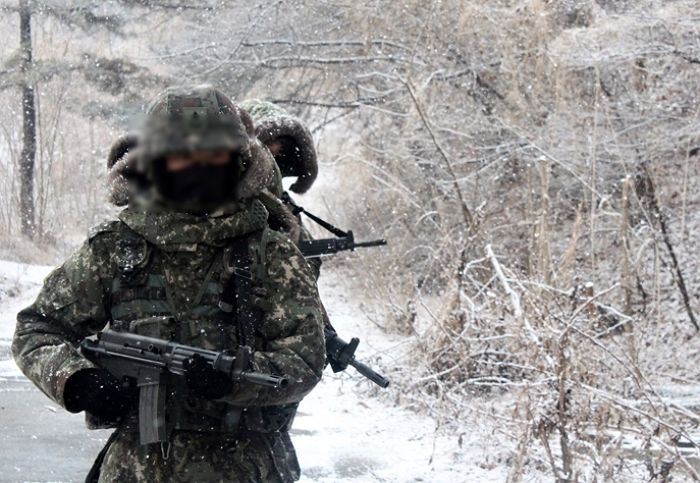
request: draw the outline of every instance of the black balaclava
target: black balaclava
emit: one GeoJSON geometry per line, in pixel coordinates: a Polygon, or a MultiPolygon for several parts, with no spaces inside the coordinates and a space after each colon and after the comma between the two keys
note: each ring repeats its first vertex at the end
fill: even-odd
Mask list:
{"type": "Polygon", "coordinates": [[[303,162],[301,152],[294,138],[282,135],[275,139],[281,145],[278,153],[274,157],[278,165],[283,176],[298,176],[298,166],[302,166],[303,162]]]}
{"type": "Polygon", "coordinates": [[[155,162],[154,171],[154,183],[160,195],[169,205],[178,210],[195,214],[205,214],[214,210],[234,198],[235,186],[239,170],[238,156],[232,156],[230,162],[223,165],[214,165],[206,163],[195,163],[191,166],[177,171],[168,171],[165,167],[165,159],[155,162]]]}

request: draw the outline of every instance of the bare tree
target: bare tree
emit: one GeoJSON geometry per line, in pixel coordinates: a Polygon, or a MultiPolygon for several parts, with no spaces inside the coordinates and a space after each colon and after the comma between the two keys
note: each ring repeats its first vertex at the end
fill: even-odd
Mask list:
{"type": "MultiPolygon", "coordinates": [[[[79,39],[74,41],[73,52],[65,51],[56,56],[51,46],[37,44],[32,34],[32,26],[38,22],[52,30],[64,28],[83,34],[86,38],[104,33],[121,38],[126,21],[138,17],[144,7],[136,5],[119,6],[115,4],[105,7],[102,3],[88,0],[74,4],[47,1],[20,0],[0,7],[1,12],[16,14],[19,19],[20,41],[17,53],[6,58],[0,74],[0,91],[19,91],[19,110],[21,121],[21,148],[16,171],[10,170],[11,176],[17,176],[15,188],[19,194],[16,206],[19,216],[22,234],[39,242],[50,236],[50,225],[57,226],[55,218],[46,216],[48,211],[65,214],[65,209],[57,206],[60,201],[53,197],[64,192],[55,188],[59,185],[50,180],[52,162],[56,158],[57,138],[63,129],[62,120],[65,116],[78,116],[89,121],[80,124],[95,125],[101,118],[119,124],[128,112],[138,110],[151,91],[164,85],[163,80],[148,69],[113,54],[105,54],[99,49],[88,50],[89,45],[79,39]],[[74,86],[77,92],[67,96],[65,89],[53,89],[53,85],[74,86]],[[89,97],[84,95],[86,88],[95,93],[89,97]],[[50,110],[56,117],[48,119],[50,110]],[[42,56],[42,51],[54,54],[42,56]]],[[[92,196],[86,205],[78,206],[78,212],[91,213],[95,211],[95,203],[100,197],[92,196]]],[[[85,153],[76,153],[72,157],[78,162],[85,153]]],[[[14,142],[12,136],[6,136],[7,142],[14,142]]],[[[9,220],[5,227],[10,232],[9,220]]],[[[12,203],[13,197],[8,197],[8,203],[12,203]]]]}
{"type": "Polygon", "coordinates": [[[20,0],[19,8],[20,22],[20,51],[21,59],[20,63],[21,83],[22,133],[22,147],[19,170],[20,176],[20,212],[22,233],[31,238],[34,234],[34,173],[36,153],[36,121],[35,88],[32,78],[32,44],[31,21],[32,15],[27,0],[20,0]]]}

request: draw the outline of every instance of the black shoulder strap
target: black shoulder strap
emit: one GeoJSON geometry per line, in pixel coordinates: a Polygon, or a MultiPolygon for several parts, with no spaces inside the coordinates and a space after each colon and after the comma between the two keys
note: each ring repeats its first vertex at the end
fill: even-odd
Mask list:
{"type": "Polygon", "coordinates": [[[96,458],[94,462],[85,479],[85,483],[98,483],[100,475],[102,463],[103,463],[107,452],[110,447],[116,438],[119,432],[115,430],[110,436],[107,441],[105,445],[96,458]]]}
{"type": "Polygon", "coordinates": [[[338,237],[344,237],[348,236],[348,232],[344,231],[319,217],[309,212],[294,202],[289,194],[285,191],[281,198],[284,203],[291,207],[292,212],[295,216],[299,216],[302,213],[315,222],[333,234],[338,237]]]}
{"type": "Polygon", "coordinates": [[[255,329],[261,316],[259,308],[251,302],[254,287],[253,264],[253,259],[250,254],[249,243],[252,237],[244,236],[235,239],[228,249],[224,252],[226,269],[230,277],[225,284],[219,305],[222,311],[235,314],[237,326],[239,344],[254,347],[255,329]]]}

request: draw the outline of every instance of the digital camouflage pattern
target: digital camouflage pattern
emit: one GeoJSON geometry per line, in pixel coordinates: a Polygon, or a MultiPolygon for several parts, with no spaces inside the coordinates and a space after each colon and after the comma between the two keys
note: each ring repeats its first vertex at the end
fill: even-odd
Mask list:
{"type": "Polygon", "coordinates": [[[220,91],[209,86],[193,86],[176,87],[168,89],[159,95],[148,107],[146,120],[142,132],[140,143],[141,156],[147,162],[169,153],[186,152],[201,150],[227,150],[244,152],[248,150],[249,140],[255,136],[252,120],[247,113],[234,105],[232,101],[220,91]]]}
{"type": "MultiPolygon", "coordinates": [[[[269,448],[271,443],[282,444],[277,440],[267,440],[265,435],[258,433],[252,433],[245,438],[229,435],[199,434],[195,443],[189,435],[175,434],[172,439],[168,457],[169,464],[163,464],[161,455],[155,454],[146,447],[139,445],[137,433],[122,432],[117,434],[104,463],[99,482],[189,482],[193,483],[208,482],[284,482],[276,469],[276,463],[269,448]],[[133,462],[138,460],[139,464],[134,466],[133,462]]],[[[280,446],[277,452],[286,450],[280,446]]]]}
{"type": "MultiPolygon", "coordinates": [[[[125,330],[211,349],[234,349],[237,345],[236,324],[215,306],[227,277],[224,268],[224,255],[233,238],[245,237],[254,263],[252,268],[257,289],[253,302],[263,314],[256,330],[252,370],[286,375],[291,383],[283,390],[241,383],[228,395],[217,401],[187,401],[193,411],[172,434],[166,459],[159,445],[139,446],[135,410],[121,421],[102,465],[100,481],[293,481],[300,474],[287,429],[296,404],[319,382],[325,361],[325,352],[321,309],[314,273],[289,237],[268,228],[268,211],[262,195],[268,180],[259,174],[268,172],[251,159],[239,187],[255,196],[241,196],[207,217],[176,212],[157,204],[132,199],[117,219],[93,228],[86,242],[67,261],[48,276],[35,302],[19,313],[12,351],[18,366],[46,395],[65,408],[64,391],[67,378],[82,369],[95,367],[77,351],[79,342],[110,325],[115,330],[125,330]],[[231,408],[245,408],[237,433],[224,432],[216,423],[217,414],[225,414],[231,408]]],[[[88,415],[90,427],[105,426],[88,415]]],[[[186,397],[176,387],[175,397],[186,397]]]]}

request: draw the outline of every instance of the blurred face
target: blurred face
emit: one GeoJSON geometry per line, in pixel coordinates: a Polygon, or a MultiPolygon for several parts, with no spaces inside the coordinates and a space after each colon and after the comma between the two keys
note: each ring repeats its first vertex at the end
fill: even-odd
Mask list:
{"type": "Polygon", "coordinates": [[[188,153],[172,154],[168,155],[165,159],[165,169],[169,172],[176,172],[184,170],[198,164],[213,166],[223,166],[231,162],[231,153],[223,150],[212,151],[206,150],[201,150],[188,153]]]}
{"type": "Polygon", "coordinates": [[[237,168],[237,153],[226,150],[199,150],[186,153],[170,154],[157,164],[154,173],[154,183],[161,196],[180,205],[182,210],[198,214],[206,214],[207,210],[212,209],[234,198],[237,168]]]}
{"type": "Polygon", "coordinates": [[[274,140],[267,144],[267,146],[273,156],[277,156],[282,150],[283,146],[281,142],[277,140],[274,140]]]}

